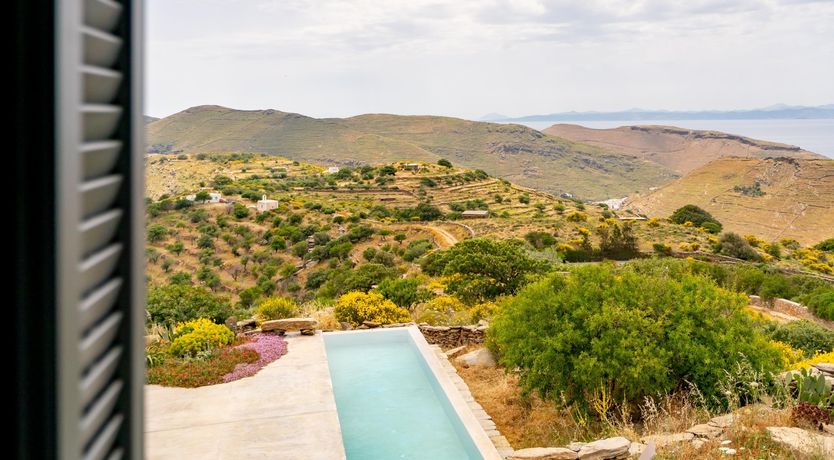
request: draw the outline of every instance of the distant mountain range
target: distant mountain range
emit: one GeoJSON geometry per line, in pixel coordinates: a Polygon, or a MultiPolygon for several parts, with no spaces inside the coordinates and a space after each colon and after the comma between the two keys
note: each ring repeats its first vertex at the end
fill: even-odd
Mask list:
{"type": "Polygon", "coordinates": [[[723,111],[679,111],[634,109],[612,112],[563,112],[515,117],[509,117],[494,113],[486,115],[479,120],[483,121],[504,122],[561,121],[631,121],[654,120],[731,120],[754,119],[829,119],[834,118],[834,104],[815,106],[791,106],[783,104],[778,104],[772,106],[749,110],[723,111]]]}

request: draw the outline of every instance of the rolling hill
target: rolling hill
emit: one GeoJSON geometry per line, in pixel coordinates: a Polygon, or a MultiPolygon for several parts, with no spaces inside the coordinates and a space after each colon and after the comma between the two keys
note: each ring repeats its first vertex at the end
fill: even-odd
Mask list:
{"type": "Polygon", "coordinates": [[[602,199],[622,196],[669,182],[679,176],[664,166],[635,156],[614,152],[548,135],[520,125],[479,122],[439,116],[407,116],[372,114],[346,118],[319,119],[273,110],[242,111],[216,106],[198,106],[148,124],[147,132],[149,151],[159,153],[252,152],[265,153],[325,165],[383,164],[404,160],[434,162],[443,157],[469,169],[479,169],[522,185],[553,193],[567,192],[585,199],[602,199]]]}
{"type": "Polygon", "coordinates": [[[737,157],[754,157],[761,158],[778,156],[803,159],[826,158],[790,145],[753,139],[741,136],[715,131],[704,131],[664,126],[627,126],[610,129],[594,129],[572,124],[556,124],[542,131],[548,134],[596,146],[608,151],[614,151],[630,155],[657,163],[680,174],[684,174],[717,159],[730,156],[737,157]]]}
{"type": "Polygon", "coordinates": [[[834,235],[834,160],[775,158],[721,158],[694,170],[682,178],[646,195],[630,198],[624,207],[651,217],[667,217],[676,209],[686,204],[694,204],[706,210],[723,223],[726,230],[757,235],[766,239],[793,238],[805,244],[814,243],[834,235]]]}

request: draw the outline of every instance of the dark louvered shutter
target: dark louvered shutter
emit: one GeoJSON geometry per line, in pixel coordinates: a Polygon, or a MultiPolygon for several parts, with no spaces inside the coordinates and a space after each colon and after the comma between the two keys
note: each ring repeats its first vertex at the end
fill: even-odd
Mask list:
{"type": "Polygon", "coordinates": [[[141,6],[140,2],[105,0],[62,0],[57,2],[57,161],[56,165],[57,243],[57,376],[58,444],[60,457],[86,459],[141,458],[143,361],[142,344],[144,317],[143,286],[142,210],[143,202],[140,73],[141,6]]]}

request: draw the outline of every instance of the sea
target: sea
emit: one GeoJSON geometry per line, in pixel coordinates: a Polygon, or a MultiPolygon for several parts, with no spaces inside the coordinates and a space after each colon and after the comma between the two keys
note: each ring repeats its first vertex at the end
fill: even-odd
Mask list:
{"type": "Polygon", "coordinates": [[[701,130],[715,130],[757,139],[783,143],[798,146],[806,150],[834,158],[834,119],[764,119],[760,120],[650,120],[628,121],[562,121],[554,122],[542,121],[520,122],[524,125],[539,130],[549,127],[556,123],[576,124],[591,128],[601,129],[632,125],[662,125],[701,130]]]}

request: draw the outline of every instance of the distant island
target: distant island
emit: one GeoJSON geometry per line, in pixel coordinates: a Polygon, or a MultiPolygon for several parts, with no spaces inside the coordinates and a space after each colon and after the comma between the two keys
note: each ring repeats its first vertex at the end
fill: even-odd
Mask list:
{"type": "Polygon", "coordinates": [[[515,117],[509,117],[494,113],[483,116],[480,121],[507,122],[562,121],[630,121],[653,120],[739,120],[772,119],[834,119],[834,104],[830,104],[818,106],[793,106],[778,104],[769,107],[747,110],[723,111],[678,111],[634,109],[612,112],[563,112],[515,117]]]}

